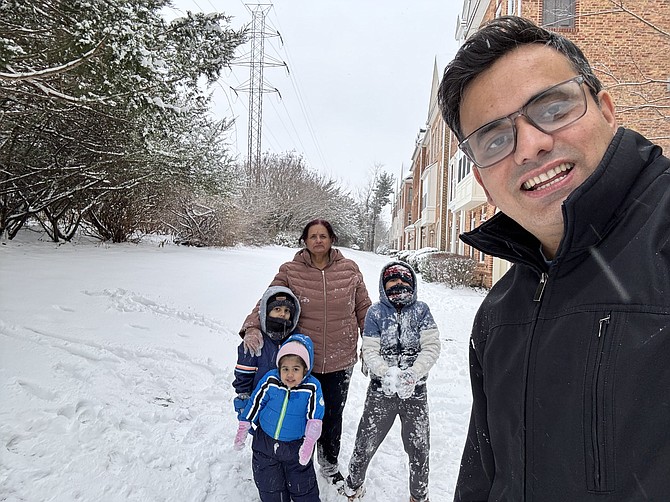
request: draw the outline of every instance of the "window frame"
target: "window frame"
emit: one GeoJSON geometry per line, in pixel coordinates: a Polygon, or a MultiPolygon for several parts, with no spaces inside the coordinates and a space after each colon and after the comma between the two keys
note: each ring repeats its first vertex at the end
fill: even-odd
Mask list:
{"type": "Polygon", "coordinates": [[[542,5],[542,25],[547,28],[552,29],[571,29],[575,28],[576,9],[576,0],[543,0],[542,5]],[[565,12],[567,13],[564,15],[559,15],[558,12],[565,12]]]}

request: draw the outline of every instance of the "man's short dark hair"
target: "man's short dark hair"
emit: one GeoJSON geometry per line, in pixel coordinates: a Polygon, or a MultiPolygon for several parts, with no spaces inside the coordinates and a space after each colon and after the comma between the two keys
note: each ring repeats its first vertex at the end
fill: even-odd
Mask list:
{"type": "Polygon", "coordinates": [[[454,58],[446,67],[438,91],[438,103],[444,120],[461,142],[465,138],[460,123],[460,107],[465,88],[484,71],[490,67],[500,58],[514,49],[527,44],[542,44],[556,50],[568,59],[578,74],[583,76],[584,80],[595,100],[598,104],[597,95],[603,86],[595,75],[588,61],[580,49],[567,38],[538,26],[528,19],[515,16],[505,16],[490,20],[464,42],[454,58]]]}

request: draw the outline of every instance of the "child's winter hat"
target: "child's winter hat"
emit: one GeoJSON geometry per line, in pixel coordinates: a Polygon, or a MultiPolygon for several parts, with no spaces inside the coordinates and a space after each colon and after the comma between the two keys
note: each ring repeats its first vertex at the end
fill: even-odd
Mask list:
{"type": "Polygon", "coordinates": [[[295,303],[292,298],[286,294],[281,292],[273,295],[268,298],[267,305],[267,311],[268,313],[274,309],[275,307],[284,306],[288,308],[290,312],[290,316],[292,319],[296,309],[295,303]]]}
{"type": "Polygon", "coordinates": [[[385,288],[388,281],[394,279],[401,279],[413,288],[414,288],[414,282],[412,273],[407,267],[400,264],[393,264],[384,270],[383,277],[383,281],[385,288]]]}
{"type": "Polygon", "coordinates": [[[307,370],[309,370],[311,366],[310,358],[308,350],[304,344],[298,341],[290,340],[282,345],[278,352],[276,362],[277,366],[279,366],[279,362],[282,357],[288,355],[295,355],[301,358],[305,362],[307,370]]]}

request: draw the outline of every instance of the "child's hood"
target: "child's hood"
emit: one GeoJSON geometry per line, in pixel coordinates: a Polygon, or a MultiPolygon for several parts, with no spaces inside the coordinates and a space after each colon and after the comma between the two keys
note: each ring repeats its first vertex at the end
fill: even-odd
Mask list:
{"type": "Polygon", "coordinates": [[[384,274],[387,269],[395,265],[399,265],[406,268],[410,271],[413,280],[413,284],[412,301],[409,303],[414,303],[417,299],[417,294],[418,284],[416,274],[413,268],[407,263],[402,261],[396,260],[397,261],[392,261],[383,266],[380,272],[379,279],[379,292],[380,302],[384,303],[388,305],[392,305],[386,293],[384,285],[384,274]]]}
{"type": "Polygon", "coordinates": [[[300,333],[296,333],[288,337],[282,344],[279,350],[277,361],[277,365],[282,354],[282,347],[291,342],[296,342],[302,344],[305,348],[309,357],[309,361],[307,371],[305,375],[305,379],[309,374],[310,376],[313,366],[314,356],[314,352],[313,343],[309,336],[300,333]]]}
{"type": "Polygon", "coordinates": [[[282,293],[291,297],[295,306],[295,311],[291,317],[291,323],[287,331],[288,333],[292,332],[296,329],[299,319],[301,310],[300,303],[298,299],[289,288],[282,286],[270,286],[263,295],[260,302],[259,310],[259,314],[261,329],[264,333],[267,332],[266,320],[268,312],[267,311],[267,307],[268,299],[275,294],[282,293]]]}

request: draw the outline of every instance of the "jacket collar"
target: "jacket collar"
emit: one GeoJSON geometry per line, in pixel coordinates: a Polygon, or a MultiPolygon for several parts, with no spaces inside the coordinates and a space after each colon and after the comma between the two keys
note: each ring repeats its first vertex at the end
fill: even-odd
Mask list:
{"type": "MultiPolygon", "coordinates": [[[[296,253],[293,259],[297,261],[302,261],[309,266],[311,267],[315,266],[313,265],[310,253],[305,247],[296,253]]],[[[337,249],[331,247],[329,254],[329,259],[328,263],[325,268],[329,267],[333,262],[343,258],[342,253],[337,249]]]]}

